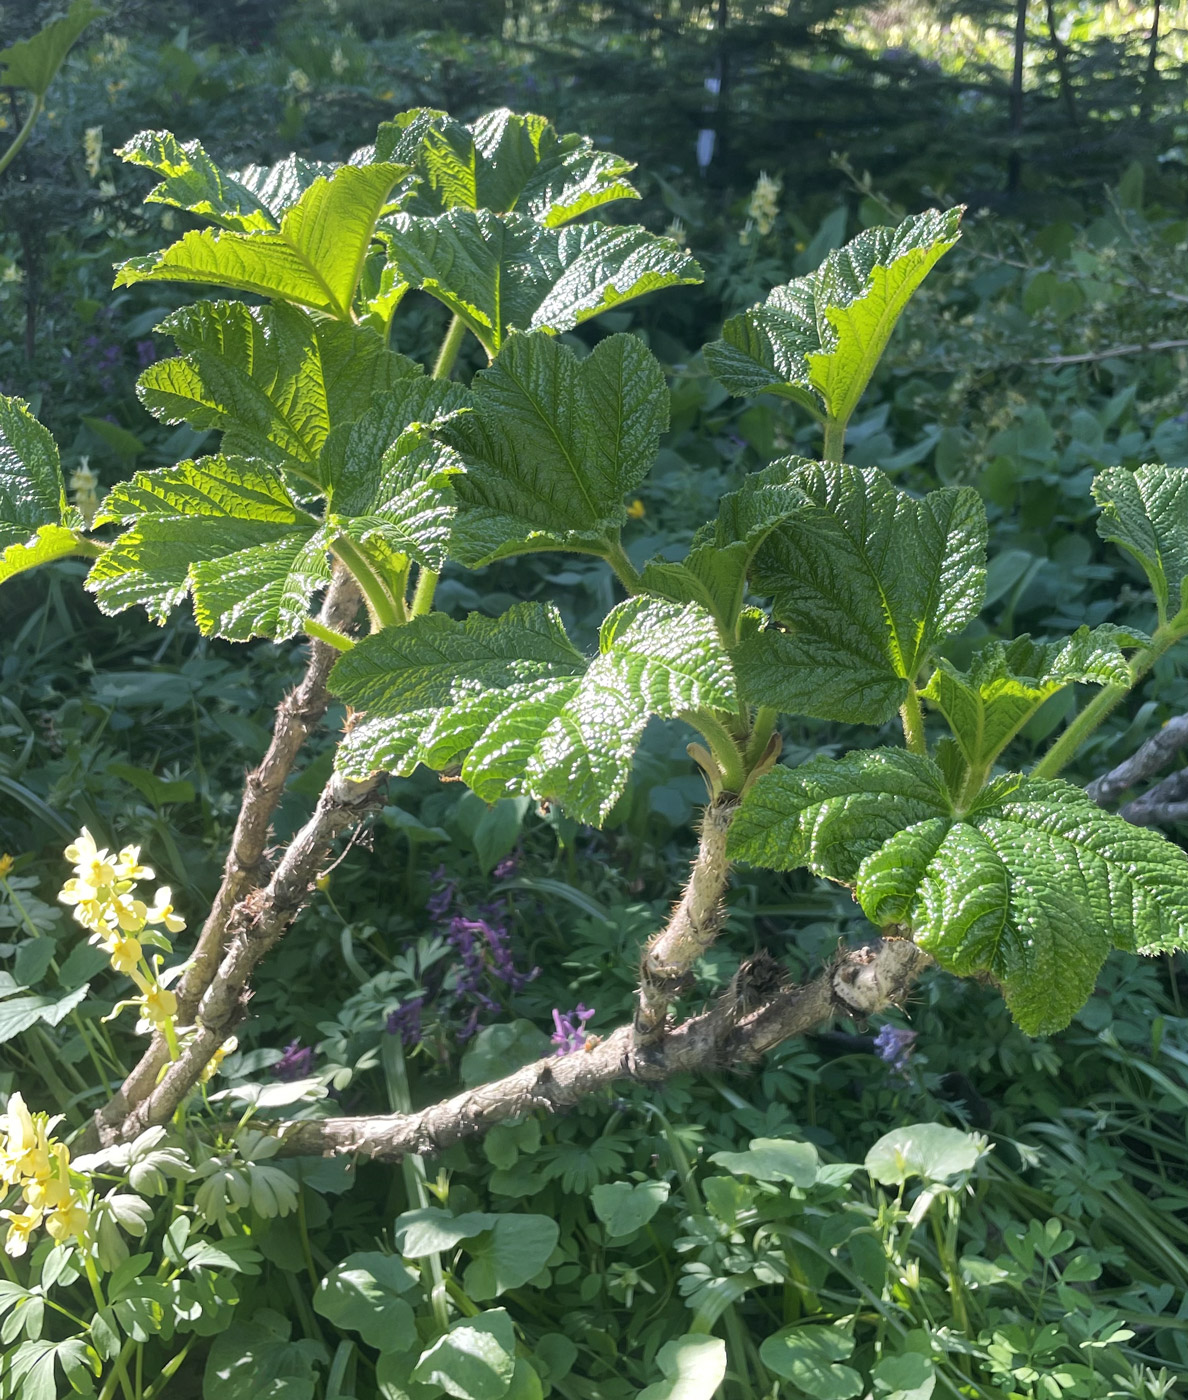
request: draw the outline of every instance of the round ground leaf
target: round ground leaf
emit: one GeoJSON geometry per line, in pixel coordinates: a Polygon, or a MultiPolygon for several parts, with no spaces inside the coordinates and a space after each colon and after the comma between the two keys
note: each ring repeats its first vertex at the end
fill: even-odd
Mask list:
{"type": "Polygon", "coordinates": [[[973,1168],[987,1146],[983,1137],[939,1124],[929,1123],[910,1125],[893,1130],[879,1139],[868,1152],[865,1161],[866,1168],[875,1179],[885,1185],[901,1185],[915,1175],[934,1182],[943,1182],[973,1168]]]}

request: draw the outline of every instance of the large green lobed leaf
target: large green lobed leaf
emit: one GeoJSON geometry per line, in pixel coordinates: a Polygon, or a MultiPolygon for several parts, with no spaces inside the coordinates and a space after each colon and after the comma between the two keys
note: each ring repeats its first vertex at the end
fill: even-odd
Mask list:
{"type": "Polygon", "coordinates": [[[842,423],[849,419],[908,300],[940,257],[958,240],[961,208],[911,215],[897,227],[871,228],[829,256],[817,271],[774,290],[765,302],[725,322],[722,339],[704,348],[707,366],[732,394],[751,395],[766,391],[789,397],[842,423]]]}
{"type": "Polygon", "coordinates": [[[350,320],[352,302],[375,231],[376,222],[396,181],[408,173],[407,167],[390,164],[339,167],[330,177],[318,177],[287,210],[276,229],[210,229],[188,232],[179,241],[158,253],[131,259],[118,268],[116,287],[148,280],[166,280],[225,287],[298,304],[342,320],[350,320]]]}
{"type": "Polygon", "coordinates": [[[790,514],[766,536],[750,574],[753,588],[772,597],[772,615],[790,630],[769,629],[744,642],[735,656],[741,685],[750,701],[814,718],[877,724],[895,714],[938,641],[959,631],[979,612],[984,597],[986,528],[984,505],[973,488],[944,488],[917,499],[897,490],[879,470],[787,460],[787,485],[802,493],[807,504],[790,514]]]}
{"type": "Polygon", "coordinates": [[[1101,510],[1097,528],[1101,537],[1120,546],[1136,560],[1146,575],[1155,596],[1160,623],[1168,622],[1174,614],[1188,619],[1188,469],[1149,464],[1134,471],[1121,467],[1110,468],[1095,477],[1092,493],[1101,510]]]}
{"type": "Polygon", "coordinates": [[[455,452],[465,472],[454,483],[461,510],[455,528],[455,552],[463,562],[475,566],[530,548],[604,548],[627,518],[624,498],[649,472],[668,421],[668,392],[662,367],[637,337],[622,334],[605,338],[585,360],[548,335],[514,336],[490,368],[475,375],[470,412],[458,415],[438,429],[435,435],[455,452]]]}
{"type": "Polygon", "coordinates": [[[519,604],[497,620],[475,615],[460,624],[435,613],[365,638],[337,663],[330,683],[337,694],[367,715],[348,734],[339,751],[338,766],[351,777],[381,769],[408,773],[419,763],[439,769],[454,768],[485,801],[521,793],[558,802],[580,820],[600,824],[624,789],[637,743],[650,714],[676,718],[703,708],[732,710],[737,700],[731,667],[712,619],[702,609],[651,599],[631,599],[612,612],[602,627],[599,655],[590,663],[571,644],[554,609],[535,604],[519,604]]]}
{"type": "Polygon", "coordinates": [[[760,779],[744,802],[730,833],[732,856],[780,870],[803,866],[850,887],[872,923],[893,934],[908,934],[945,968],[959,975],[988,974],[1001,986],[1012,1014],[1026,1032],[1040,1035],[1064,1027],[1090,994],[1110,946],[1149,954],[1188,946],[1188,856],[1163,836],[1102,811],[1079,789],[1061,781],[1035,781],[1013,774],[993,781],[965,812],[955,809],[939,768],[928,759],[898,750],[876,750],[811,761],[798,770],[778,769],[760,779]]]}

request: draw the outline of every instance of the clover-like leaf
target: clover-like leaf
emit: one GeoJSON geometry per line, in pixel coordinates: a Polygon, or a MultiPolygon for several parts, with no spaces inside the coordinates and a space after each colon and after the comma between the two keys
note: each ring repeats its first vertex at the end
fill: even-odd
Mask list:
{"type": "Polygon", "coordinates": [[[397,1258],[377,1252],[359,1252],[348,1256],[322,1279],[313,1298],[314,1309],[336,1326],[357,1331],[366,1343],[383,1352],[399,1352],[411,1348],[418,1340],[413,1309],[402,1296],[416,1285],[417,1279],[397,1258]]]}
{"type": "Polygon", "coordinates": [[[701,281],[700,267],[680,246],[636,226],[581,225],[556,229],[544,227],[527,214],[503,214],[454,207],[436,218],[415,218],[403,213],[383,221],[380,227],[399,279],[432,295],[462,320],[494,358],[512,330],[564,331],[629,300],[665,287],[701,281]]]}
{"type": "Polygon", "coordinates": [[[870,228],[839,250],[830,253],[818,271],[775,289],[764,302],[725,322],[722,339],[704,348],[707,367],[735,395],[751,395],[766,391],[783,395],[843,423],[849,419],[908,300],[934,265],[959,237],[960,208],[909,216],[897,227],[870,228]]]}
{"type": "Polygon", "coordinates": [[[849,1400],[863,1392],[862,1376],[850,1367],[839,1364],[853,1353],[855,1343],[852,1334],[836,1326],[793,1324],[766,1338],[760,1348],[760,1357],[766,1367],[776,1375],[791,1382],[802,1392],[819,1400],[849,1400]]]}
{"type": "Polygon", "coordinates": [[[301,630],[311,595],[329,576],[322,523],[294,503],[277,471],[263,463],[235,457],[212,457],[137,476],[117,487],[103,504],[99,521],[119,521],[128,527],[93,567],[86,583],[102,610],[112,614],[138,603],[158,622],[191,591],[201,631],[241,641],[255,635],[287,637],[301,630]]]}
{"type": "Polygon", "coordinates": [[[196,429],[223,432],[223,451],[301,468],[308,476],[332,428],[349,425],[367,410],[374,395],[421,371],[417,364],[389,350],[372,330],[314,317],[284,302],[251,308],[240,302],[203,301],[170,314],[156,329],[173,336],[183,355],[157,362],[142,374],[137,387],[146,408],[168,423],[187,422],[196,429]]]}
{"type": "Polygon", "coordinates": [[[539,1214],[503,1214],[494,1216],[490,1229],[467,1243],[466,1249],[473,1257],[464,1274],[463,1283],[468,1295],[477,1302],[489,1301],[510,1289],[526,1285],[542,1271],[557,1244],[560,1228],[555,1220],[539,1214]]]}
{"type": "Polygon", "coordinates": [[[1097,530],[1102,538],[1120,546],[1135,559],[1145,573],[1155,597],[1160,624],[1168,622],[1173,613],[1181,626],[1188,620],[1188,469],[1148,464],[1135,471],[1116,466],[1098,474],[1093,483],[1093,495],[1101,509],[1097,530]]]}
{"type": "Polygon", "coordinates": [[[81,515],[67,502],[57,447],[50,432],[32,415],[25,401],[0,395],[0,583],[26,569],[73,554],[98,555],[100,547],[84,538],[81,515]]]}
{"type": "Polygon", "coordinates": [[[627,518],[624,498],[649,472],[668,421],[668,393],[661,365],[637,338],[627,335],[608,336],[585,359],[547,335],[514,336],[491,366],[474,377],[471,413],[459,414],[439,427],[434,436],[454,450],[465,471],[453,484],[461,508],[454,529],[454,553],[465,562],[475,566],[530,548],[606,548],[627,518]]]}
{"type": "Polygon", "coordinates": [[[594,1212],[606,1228],[607,1235],[612,1238],[630,1235],[650,1221],[668,1198],[670,1189],[667,1182],[651,1180],[635,1183],[621,1181],[600,1184],[593,1188],[590,1199],[594,1212]]]}
{"type": "Polygon", "coordinates": [[[984,594],[986,525],[983,503],[972,488],[944,488],[917,499],[895,489],[880,471],[791,461],[787,483],[802,492],[808,502],[771,531],[757,553],[751,575],[754,588],[772,597],[772,616],[791,630],[768,629],[744,642],[735,655],[741,685],[750,701],[806,716],[859,723],[880,724],[895,713],[938,641],[958,631],[979,612],[984,594]]]}
{"type": "Polygon", "coordinates": [[[438,1386],[459,1400],[501,1400],[510,1387],[515,1369],[515,1341],[512,1321],[504,1309],[495,1309],[453,1322],[449,1331],[426,1350],[411,1375],[412,1381],[438,1386]]]}
{"type": "Polygon", "coordinates": [[[716,1394],[726,1375],[727,1361],[726,1345],[722,1339],[703,1335],[687,1334],[672,1339],[664,1344],[656,1355],[656,1364],[666,1379],[653,1383],[638,1393],[637,1400],[709,1400],[716,1394]]]}
{"type": "Polygon", "coordinates": [[[897,1128],[879,1138],[866,1154],[864,1165],[874,1179],[885,1185],[898,1186],[917,1175],[930,1182],[944,1182],[972,1170],[986,1150],[986,1138],[938,1123],[916,1123],[897,1128]]]}
{"type": "Polygon", "coordinates": [[[0,52],[0,86],[24,89],[40,98],[44,97],[71,48],[91,21],[108,13],[90,0],[73,0],[66,15],[50,22],[28,39],[19,41],[0,52]]]}
{"type": "Polygon", "coordinates": [[[919,692],[943,713],[971,770],[982,773],[1049,697],[1074,682],[1130,685],[1130,667],[1122,648],[1144,644],[1146,636],[1106,624],[1094,629],[1084,626],[1064,641],[1039,643],[1024,635],[1008,643],[992,640],[975,655],[968,671],[961,672],[943,657],[927,685],[919,692]]]}
{"type": "Polygon", "coordinates": [[[337,663],[330,684],[346,702],[369,713],[344,739],[336,762],[347,775],[366,774],[379,768],[408,773],[419,762],[438,769],[461,765],[461,777],[486,801],[520,793],[559,802],[582,821],[601,823],[624,789],[637,743],[650,714],[676,718],[704,708],[732,710],[737,702],[732,670],[712,619],[698,608],[638,597],[621,605],[603,622],[599,655],[589,664],[568,640],[555,609],[521,604],[497,620],[474,615],[461,624],[435,614],[363,639],[337,663]]]}
{"type": "Polygon", "coordinates": [[[319,177],[284,214],[277,229],[191,231],[169,247],[157,253],[128,260],[118,268],[117,287],[148,280],[166,280],[225,287],[295,303],[349,322],[352,303],[377,222],[395,182],[408,173],[406,167],[389,164],[339,167],[330,177],[319,177]]]}
{"type": "Polygon", "coordinates": [[[401,205],[403,211],[416,216],[435,216],[455,207],[527,214],[544,226],[555,227],[614,200],[640,197],[625,177],[635,167],[616,155],[595,150],[589,138],[573,134],[559,135],[545,117],[499,109],[466,126],[443,114],[420,110],[380,126],[376,146],[378,159],[394,159],[411,164],[421,180],[401,205]]]}

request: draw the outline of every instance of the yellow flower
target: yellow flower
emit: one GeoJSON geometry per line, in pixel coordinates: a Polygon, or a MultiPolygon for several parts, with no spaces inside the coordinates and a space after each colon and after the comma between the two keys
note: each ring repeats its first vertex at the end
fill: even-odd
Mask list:
{"type": "Polygon", "coordinates": [[[130,894],[119,894],[109,903],[109,912],[115,916],[120,928],[126,932],[134,933],[143,929],[150,912],[144,902],[133,898],[130,894]]]}
{"type": "Polygon", "coordinates": [[[629,518],[634,519],[642,519],[646,514],[646,508],[643,502],[639,498],[635,498],[628,506],[626,512],[629,518]]]}
{"type": "Polygon", "coordinates": [[[14,1092],[9,1098],[3,1125],[5,1134],[4,1146],[0,1150],[0,1179],[11,1186],[28,1177],[44,1178],[50,1175],[51,1165],[47,1134],[47,1123],[41,1114],[35,1122],[19,1092],[14,1092]]]}
{"type": "Polygon", "coordinates": [[[41,1211],[62,1209],[69,1205],[74,1195],[69,1178],[69,1151],[65,1144],[55,1141],[50,1148],[56,1165],[53,1174],[26,1182],[23,1192],[24,1198],[29,1206],[41,1211]]]}
{"type": "Polygon", "coordinates": [[[9,1224],[4,1244],[5,1252],[12,1257],[22,1257],[28,1248],[30,1234],[41,1223],[42,1211],[30,1208],[20,1215],[8,1210],[0,1210],[0,1217],[8,1220],[9,1224]]]}
{"type": "Polygon", "coordinates": [[[128,974],[138,966],[142,951],[140,942],[134,937],[116,937],[109,949],[113,969],[118,972],[128,974]]]}
{"type": "Polygon", "coordinates": [[[160,887],[157,891],[153,906],[146,911],[147,922],[155,924],[162,922],[170,933],[181,932],[186,926],[184,918],[176,914],[171,903],[171,887],[160,887]]]}
{"type": "Polygon", "coordinates": [[[159,985],[153,985],[144,996],[144,1013],[148,1019],[159,1025],[171,1019],[177,1012],[177,998],[170,990],[159,985]]]}
{"type": "Polygon", "coordinates": [[[154,879],[155,871],[151,868],[140,864],[141,846],[126,846],[119,853],[116,869],[117,876],[120,880],[141,881],[154,879]]]}
{"type": "Polygon", "coordinates": [[[6,853],[0,856],[0,880],[5,879],[12,869],[14,862],[14,858],[10,855],[6,853]]]}
{"type": "MultiPolygon", "coordinates": [[[[114,866],[110,863],[108,849],[98,849],[88,830],[84,827],[77,841],[65,849],[66,858],[73,863],[77,879],[66,883],[82,899],[93,898],[110,887],[116,878],[114,866]]],[[[67,899],[63,902],[74,903],[75,899],[67,899]]]]}
{"type": "Polygon", "coordinates": [[[237,1038],[233,1036],[223,1043],[214,1053],[202,1072],[200,1078],[203,1083],[209,1082],[217,1072],[224,1059],[238,1048],[237,1038]]]}
{"type": "Polygon", "coordinates": [[[58,1243],[84,1234],[89,1222],[89,1217],[78,1196],[73,1194],[68,1202],[52,1212],[45,1221],[45,1229],[58,1243]]]}

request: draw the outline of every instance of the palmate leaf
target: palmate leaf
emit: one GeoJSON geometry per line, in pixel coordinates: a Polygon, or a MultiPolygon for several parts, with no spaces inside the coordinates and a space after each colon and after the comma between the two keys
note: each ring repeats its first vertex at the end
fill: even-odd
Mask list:
{"type": "Polygon", "coordinates": [[[0,583],[24,570],[74,554],[94,556],[99,547],[85,538],[79,513],[67,502],[57,446],[48,430],[36,420],[23,400],[0,395],[0,583]]]}
{"type": "Polygon", "coordinates": [[[944,715],[970,767],[981,771],[998,755],[1046,700],[1073,682],[1129,685],[1131,672],[1122,648],[1141,645],[1149,638],[1107,624],[1092,630],[1085,625],[1065,641],[1039,643],[1024,635],[1008,643],[993,640],[979,651],[967,672],[960,671],[943,658],[921,695],[932,702],[944,715]]]}
{"type": "Polygon", "coordinates": [[[751,395],[766,391],[786,396],[843,423],[849,419],[908,300],[940,257],[958,240],[961,208],[912,215],[895,228],[871,228],[829,256],[817,271],[774,290],[765,302],[725,322],[722,339],[705,347],[705,360],[712,373],[735,395],[751,395]]]}
{"type": "Polygon", "coordinates": [[[556,227],[609,202],[640,195],[625,177],[635,166],[615,155],[595,150],[590,139],[574,134],[560,136],[546,118],[499,109],[466,126],[441,113],[420,109],[380,126],[376,146],[377,158],[411,164],[421,180],[401,205],[403,211],[416,216],[435,216],[455,207],[504,213],[516,210],[549,227],[556,227]]]}
{"type": "Polygon", "coordinates": [[[668,417],[668,392],[662,367],[637,337],[617,335],[606,338],[583,361],[549,335],[514,336],[491,366],[474,377],[470,412],[458,415],[435,430],[435,436],[455,452],[464,471],[453,484],[461,508],[454,529],[454,555],[472,567],[531,548],[581,547],[598,551],[627,519],[624,495],[635,488],[652,466],[668,417]]]}
{"type": "Polygon", "coordinates": [[[190,592],[193,596],[195,615],[202,632],[242,641],[256,635],[286,638],[300,632],[313,591],[329,579],[325,535],[318,520],[295,504],[277,471],[264,463],[236,457],[212,457],[154,472],[140,473],[115,488],[104,503],[96,523],[116,521],[129,526],[92,569],[86,584],[103,612],[115,613],[138,603],[159,623],[190,592]]]}
{"type": "Polygon", "coordinates": [[[1101,510],[1097,529],[1102,538],[1120,546],[1136,560],[1146,575],[1156,600],[1160,624],[1168,622],[1173,614],[1180,625],[1188,620],[1188,469],[1149,464],[1133,471],[1120,467],[1110,468],[1095,477],[1092,492],[1101,510]]]}
{"type": "Polygon", "coordinates": [[[873,750],[774,771],[758,780],[731,827],[730,850],[733,857],[780,870],[803,866],[852,888],[868,919],[892,933],[908,933],[946,969],[963,976],[985,972],[1001,985],[1013,1016],[1030,1035],[1061,1029],[1086,1000],[1110,945],[1149,954],[1188,945],[1188,857],[1160,835],[1103,812],[1081,790],[1059,780],[1038,782],[1014,774],[993,781],[966,812],[955,811],[940,770],[931,760],[896,750],[873,750]]]}
{"type": "Polygon", "coordinates": [[[376,395],[369,410],[354,423],[337,429],[328,437],[317,466],[318,477],[328,496],[326,520],[329,533],[341,533],[373,550],[378,545],[439,572],[445,565],[455,513],[455,498],[449,486],[458,469],[452,453],[426,436],[423,428],[466,405],[469,395],[460,385],[415,374],[399,380],[388,392],[376,395]]]}
{"type": "Polygon", "coordinates": [[[650,561],[643,571],[643,584],[646,590],[680,602],[697,602],[711,612],[727,634],[733,631],[742,607],[747,578],[754,555],[775,527],[800,509],[813,503],[791,479],[797,459],[785,459],[745,478],[741,487],[721,498],[717,520],[698,529],[686,558],[678,563],[661,560],[650,561]]]}
{"type": "Polygon", "coordinates": [[[73,0],[66,15],[47,24],[39,32],[0,51],[0,86],[24,89],[39,97],[44,97],[71,48],[91,21],[108,13],[90,0],[73,0]]]}
{"type": "Polygon", "coordinates": [[[415,218],[403,213],[383,221],[379,229],[387,242],[390,262],[400,280],[429,293],[460,317],[493,359],[513,329],[562,332],[627,301],[661,288],[701,281],[700,267],[682,248],[639,227],[588,224],[558,229],[546,228],[525,214],[454,208],[435,218],[415,218]]]}
{"type": "Polygon", "coordinates": [[[234,173],[222,171],[196,139],[180,143],[170,132],[147,130],[138,133],[117,152],[126,162],[149,169],[163,178],[144,200],[180,208],[230,229],[246,232],[277,229],[283,209],[295,202],[316,178],[330,175],[335,167],[322,162],[309,162],[292,155],[269,172],[269,180],[243,180],[234,173]],[[254,182],[268,187],[272,195],[266,202],[252,186],[254,182]]]}
{"type": "Polygon", "coordinates": [[[364,775],[382,768],[407,774],[419,763],[438,769],[460,766],[462,778],[485,800],[522,793],[559,802],[579,820],[601,823],[624,789],[637,742],[649,715],[680,716],[706,707],[730,709],[736,702],[733,675],[711,619],[702,610],[651,599],[633,599],[617,608],[602,626],[599,655],[590,663],[570,643],[554,608],[522,603],[497,620],[474,615],[461,624],[435,613],[365,638],[336,664],[330,685],[347,703],[367,713],[340,745],[337,763],[349,775],[364,775]]]}
{"type": "Polygon", "coordinates": [[[917,499],[899,491],[879,471],[788,460],[786,482],[808,501],[771,531],[757,554],[750,576],[755,589],[772,597],[772,616],[792,630],[785,632],[769,629],[744,642],[735,657],[741,686],[751,701],[797,714],[838,721],[878,724],[893,716],[938,641],[958,631],[979,612],[984,594],[986,525],[983,503],[972,488],[944,488],[917,499]]]}
{"type": "Polygon", "coordinates": [[[283,215],[278,229],[192,231],[161,252],[128,260],[118,268],[116,287],[148,280],[166,280],[227,287],[265,297],[294,302],[342,320],[350,320],[352,302],[379,217],[397,180],[408,174],[407,167],[390,164],[339,167],[329,178],[318,178],[283,215]]]}
{"type": "Polygon", "coordinates": [[[222,431],[224,452],[297,467],[316,479],[318,458],[331,428],[352,423],[367,410],[375,394],[422,370],[416,363],[388,350],[379,336],[370,329],[318,318],[283,302],[252,308],[242,303],[203,301],[170,314],[156,329],[173,336],[183,354],[151,365],[137,381],[141,400],[154,415],[169,423],[187,422],[196,429],[222,431]]]}

